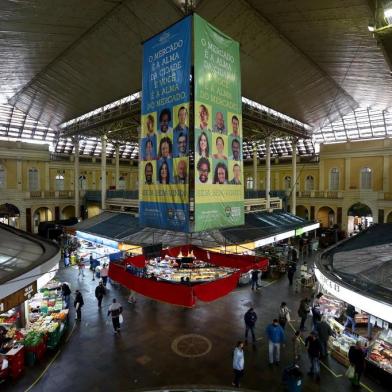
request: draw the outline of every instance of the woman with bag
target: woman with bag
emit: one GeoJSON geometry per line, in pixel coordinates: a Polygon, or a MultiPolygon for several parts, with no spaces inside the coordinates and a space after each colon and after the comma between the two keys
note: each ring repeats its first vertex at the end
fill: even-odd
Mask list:
{"type": "Polygon", "coordinates": [[[108,313],[108,318],[111,314],[113,327],[114,329],[114,333],[116,333],[121,330],[120,329],[120,324],[122,321],[122,306],[118,303],[117,302],[115,298],[113,298],[113,303],[109,306],[108,313]]]}
{"type": "Polygon", "coordinates": [[[280,308],[279,312],[279,316],[278,318],[280,326],[284,329],[287,322],[290,321],[290,311],[285,302],[282,302],[280,308]]]}
{"type": "Polygon", "coordinates": [[[364,370],[365,364],[365,360],[366,354],[362,348],[358,340],[355,345],[350,347],[348,357],[349,355],[350,366],[345,375],[350,379],[352,384],[354,388],[359,389],[360,387],[360,378],[364,370]]]}

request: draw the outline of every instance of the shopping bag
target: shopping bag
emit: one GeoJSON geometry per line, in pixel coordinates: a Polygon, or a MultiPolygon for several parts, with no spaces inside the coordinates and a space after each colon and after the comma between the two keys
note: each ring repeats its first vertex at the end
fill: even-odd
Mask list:
{"type": "Polygon", "coordinates": [[[122,324],[123,322],[123,317],[121,313],[119,316],[119,323],[122,324]]]}
{"type": "Polygon", "coordinates": [[[345,374],[348,379],[353,379],[355,376],[355,368],[351,365],[350,365],[345,374]]]}

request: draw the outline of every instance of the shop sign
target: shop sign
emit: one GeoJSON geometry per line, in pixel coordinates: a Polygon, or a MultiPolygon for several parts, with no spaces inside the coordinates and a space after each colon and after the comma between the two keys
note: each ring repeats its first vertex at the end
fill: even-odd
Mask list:
{"type": "Polygon", "coordinates": [[[21,289],[10,295],[0,300],[0,312],[4,312],[9,310],[24,302],[32,297],[37,291],[37,283],[35,280],[34,282],[21,289]]]}

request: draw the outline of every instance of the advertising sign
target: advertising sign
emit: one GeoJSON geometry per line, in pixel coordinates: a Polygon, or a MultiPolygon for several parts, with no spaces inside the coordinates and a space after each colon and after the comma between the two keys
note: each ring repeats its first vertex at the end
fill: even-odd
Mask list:
{"type": "Polygon", "coordinates": [[[143,66],[141,131],[139,147],[139,219],[141,226],[146,226],[179,231],[189,231],[189,112],[190,90],[191,38],[191,16],[183,19],[163,32],[146,41],[143,46],[143,66]]]}
{"type": "Polygon", "coordinates": [[[242,142],[243,137],[239,43],[234,41],[198,16],[194,14],[194,84],[195,88],[194,107],[195,134],[194,141],[195,173],[195,231],[244,225],[244,190],[243,175],[242,142]]]}

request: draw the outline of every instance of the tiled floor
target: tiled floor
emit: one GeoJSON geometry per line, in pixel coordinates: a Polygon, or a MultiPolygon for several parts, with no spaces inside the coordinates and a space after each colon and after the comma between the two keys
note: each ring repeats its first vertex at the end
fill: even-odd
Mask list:
{"type": "MultiPolygon", "coordinates": [[[[268,368],[265,328],[277,314],[280,302],[285,301],[292,310],[295,318],[299,300],[304,293],[295,293],[285,277],[255,292],[248,287],[239,288],[226,297],[212,303],[200,303],[193,309],[185,309],[161,303],[139,296],[136,304],[127,304],[127,292],[120,287],[108,286],[108,293],[103,302],[103,308],[99,311],[93,292],[98,281],[92,282],[89,270],[84,279],[77,278],[77,270],[70,268],[59,273],[60,279],[70,282],[72,291],[78,288],[82,291],[85,302],[81,323],[74,326],[72,316],[69,340],[63,344],[57,357],[49,357],[46,362],[27,369],[22,379],[16,383],[0,387],[9,391],[76,392],[81,391],[127,391],[139,389],[168,389],[178,386],[205,386],[210,389],[230,388],[232,379],[232,350],[234,345],[244,334],[243,316],[248,307],[253,306],[258,314],[256,347],[247,346],[245,353],[246,372],[241,385],[247,389],[269,391],[284,391],[281,379],[283,369],[291,363],[290,339],[294,331],[289,324],[286,328],[289,343],[282,350],[281,366],[268,368]],[[196,334],[205,337],[211,344],[210,350],[205,355],[194,357],[179,356],[172,348],[173,340],[187,334],[196,334]],[[124,323],[120,334],[114,336],[110,321],[105,314],[113,296],[124,306],[124,323]],[[55,359],[33,388],[28,389],[38,378],[52,359],[55,359]]],[[[327,360],[321,371],[321,383],[317,384],[307,376],[308,362],[304,354],[303,366],[304,376],[303,391],[351,391],[350,383],[344,376],[345,369],[332,359],[327,360]]],[[[209,344],[196,340],[191,343],[187,339],[176,346],[188,352],[198,353],[209,344]]],[[[363,381],[368,392],[388,390],[365,377],[363,381]]],[[[293,328],[298,325],[294,320],[293,328]]]]}

